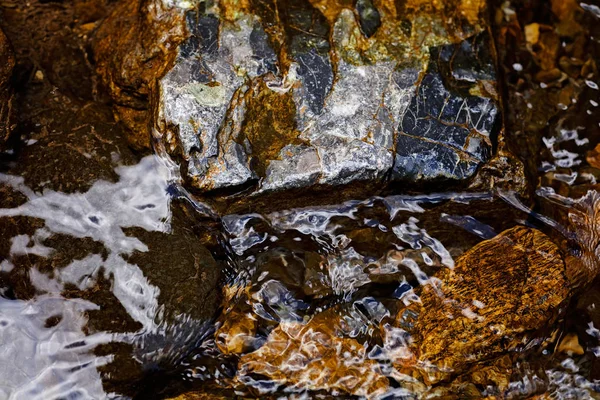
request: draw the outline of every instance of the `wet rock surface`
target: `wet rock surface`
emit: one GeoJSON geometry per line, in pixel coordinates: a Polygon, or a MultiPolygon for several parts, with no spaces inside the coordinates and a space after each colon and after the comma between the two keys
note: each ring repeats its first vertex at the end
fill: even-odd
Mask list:
{"type": "Polygon", "coordinates": [[[265,376],[280,384],[293,385],[300,389],[338,391],[358,396],[375,397],[384,393],[389,389],[389,382],[379,369],[377,363],[367,358],[366,349],[354,339],[340,337],[340,323],[336,323],[333,310],[331,312],[321,314],[307,324],[289,323],[282,323],[270,333],[265,344],[255,352],[245,355],[240,359],[241,367],[238,378],[246,384],[252,386],[252,375],[265,376]]]}
{"type": "Polygon", "coordinates": [[[156,78],[162,76],[172,62],[174,55],[174,50],[183,39],[185,34],[183,23],[183,10],[170,2],[136,0],[118,3],[95,32],[92,44],[93,53],[97,63],[96,68],[114,103],[115,115],[130,131],[128,138],[130,144],[137,149],[149,149],[151,145],[151,120],[152,112],[150,101],[156,78]]]}
{"type": "Polygon", "coordinates": [[[439,280],[423,288],[420,297],[421,302],[412,304],[398,314],[396,322],[397,326],[411,333],[415,345],[412,353],[399,362],[407,367],[414,366],[418,369],[422,369],[423,379],[428,385],[448,378],[447,373],[458,375],[473,365],[514,351],[530,340],[526,335],[535,335],[536,331],[547,326],[557,318],[575,283],[568,280],[565,265],[559,250],[551,240],[540,232],[517,226],[475,246],[456,260],[456,264],[452,270],[445,270],[434,276],[439,280]],[[543,293],[537,293],[540,287],[544,287],[543,293]]]}
{"type": "Polygon", "coordinates": [[[598,44],[590,38],[597,35],[596,16],[573,1],[552,1],[545,5],[536,3],[533,7],[521,2],[514,4],[515,15],[503,19],[497,16],[499,39],[498,44],[501,66],[506,78],[507,129],[511,130],[514,140],[513,151],[525,162],[527,176],[540,174],[541,180],[539,186],[550,187],[558,193],[579,197],[598,181],[598,171],[593,162],[587,163],[586,155],[591,154],[599,139],[597,129],[600,118],[597,103],[597,64],[598,44]],[[541,141],[542,149],[538,147],[541,141]]]}
{"type": "MultiPolygon", "coordinates": [[[[208,329],[207,323],[219,308],[221,268],[205,245],[211,245],[203,236],[210,235],[205,228],[194,227],[184,204],[170,203],[164,173],[152,157],[145,158],[136,166],[101,169],[102,164],[89,163],[95,170],[90,176],[84,168],[73,175],[74,162],[81,161],[75,156],[63,161],[59,155],[47,165],[38,161],[33,165],[55,174],[40,187],[27,185],[27,175],[2,175],[1,192],[6,195],[0,201],[0,230],[6,241],[1,253],[2,261],[1,282],[12,298],[36,302],[40,297],[53,296],[87,303],[80,314],[82,338],[72,346],[93,350],[108,361],[97,365],[105,391],[132,395],[136,393],[135,382],[142,380],[149,365],[169,365],[196,346],[208,329]],[[103,180],[102,170],[107,176],[118,175],[115,183],[103,180]],[[56,179],[58,189],[50,190],[52,179],[56,179]],[[59,188],[72,190],[72,194],[62,193],[59,188]]],[[[70,318],[57,309],[56,314],[47,316],[58,319],[70,318]]],[[[56,138],[51,144],[60,148],[61,140],[56,138]]],[[[23,158],[16,161],[18,165],[26,165],[23,158]]],[[[67,150],[60,154],[70,156],[67,150]]]]}
{"type": "Polygon", "coordinates": [[[430,62],[425,74],[421,77],[414,96],[400,123],[392,179],[416,181],[433,179],[442,177],[460,180],[464,180],[472,176],[480,165],[490,159],[492,152],[492,135],[498,135],[498,110],[495,85],[496,77],[493,58],[490,52],[491,43],[486,33],[456,44],[430,48],[430,62]]]}
{"type": "MultiPolygon", "coordinates": [[[[177,20],[186,10],[176,5],[170,8],[158,1],[140,2],[139,32],[149,28],[149,34],[118,39],[113,28],[124,18],[133,19],[134,7],[111,15],[101,28],[96,51],[101,73],[117,98],[152,98],[154,114],[146,118],[149,126],[154,125],[169,154],[177,160],[189,185],[200,195],[245,193],[255,198],[274,193],[284,193],[284,198],[294,199],[303,190],[362,183],[372,190],[383,190],[391,181],[422,185],[443,181],[465,188],[478,169],[492,159],[502,133],[494,52],[486,19],[487,7],[483,0],[467,4],[425,5],[418,2],[359,1],[354,5],[341,1],[274,1],[266,2],[200,2],[196,8],[187,11],[185,22],[177,20]],[[147,69],[139,63],[149,58],[133,44],[151,42],[159,30],[169,39],[147,69]],[[103,48],[128,49],[127,64],[116,65],[103,48]],[[177,47],[184,24],[189,36],[177,47]],[[150,78],[159,79],[158,88],[150,85],[150,78]]],[[[247,206],[234,197],[232,211],[247,206]]],[[[282,203],[275,194],[263,203],[282,203]]],[[[142,48],[153,49],[149,43],[142,48]]]]}
{"type": "MultiPolygon", "coordinates": [[[[392,169],[392,180],[420,181],[441,178],[464,180],[472,176],[479,165],[489,159],[491,152],[491,135],[498,110],[495,101],[483,87],[485,83],[494,94],[495,77],[492,54],[481,51],[490,47],[486,35],[463,41],[456,45],[423,47],[407,61],[402,58],[414,39],[411,34],[394,37],[393,43],[386,43],[384,30],[377,36],[378,19],[397,20],[390,8],[377,9],[373,3],[357,3],[360,20],[340,3],[335,12],[303,0],[299,2],[277,2],[237,9],[231,5],[220,7],[235,16],[230,21],[218,8],[206,9],[198,20],[188,20],[188,25],[197,24],[203,28],[192,28],[192,41],[200,41],[202,46],[185,45],[174,67],[161,81],[162,91],[158,106],[163,112],[166,126],[178,126],[170,145],[187,163],[187,173],[195,187],[203,191],[252,186],[257,193],[310,187],[317,185],[342,185],[357,181],[383,181],[392,169]],[[258,107],[262,109],[273,107],[279,111],[257,118],[253,110],[258,107]],[[482,85],[477,95],[469,94],[470,86],[482,85]],[[376,46],[398,46],[406,49],[380,49],[376,46]],[[195,77],[191,71],[205,71],[201,77],[195,77]],[[458,84],[451,87],[447,78],[453,78],[458,84]],[[282,10],[279,21],[272,10],[282,10]],[[260,131],[261,143],[257,143],[255,131],[260,131]]],[[[439,32],[436,42],[451,42],[453,38],[439,32]]],[[[430,18],[416,12],[414,18],[430,18]]],[[[485,27],[476,26],[473,31],[485,31],[485,27]]]]}

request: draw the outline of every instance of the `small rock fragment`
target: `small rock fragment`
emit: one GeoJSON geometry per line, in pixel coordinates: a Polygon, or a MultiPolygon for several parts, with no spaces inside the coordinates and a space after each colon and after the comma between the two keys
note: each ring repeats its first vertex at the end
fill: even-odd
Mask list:
{"type": "Polygon", "coordinates": [[[589,152],[586,158],[587,162],[593,167],[600,169],[600,144],[598,144],[594,149],[589,152]]]}
{"type": "Polygon", "coordinates": [[[381,16],[379,12],[371,0],[357,0],[356,5],[356,10],[359,16],[361,29],[365,35],[365,36],[369,37],[373,36],[381,24],[381,16]]]}
{"type": "Polygon", "coordinates": [[[540,33],[540,25],[537,23],[532,23],[525,26],[525,37],[528,44],[532,45],[537,43],[539,39],[540,33]]]}
{"type": "Polygon", "coordinates": [[[205,392],[188,392],[190,393],[185,393],[173,398],[165,399],[168,400],[227,400],[232,397],[222,395],[205,392]]]}
{"type": "Polygon", "coordinates": [[[569,333],[562,339],[556,351],[571,355],[575,354],[578,355],[584,355],[584,349],[579,343],[577,334],[573,333],[569,333]]]}

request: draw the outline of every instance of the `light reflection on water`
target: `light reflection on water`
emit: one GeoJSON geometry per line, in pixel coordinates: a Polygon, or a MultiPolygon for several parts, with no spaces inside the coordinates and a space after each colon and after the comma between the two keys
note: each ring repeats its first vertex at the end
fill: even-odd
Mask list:
{"type": "MultiPolygon", "coordinates": [[[[19,257],[35,256],[25,275],[36,292],[32,298],[22,300],[3,298],[1,331],[4,367],[1,373],[3,396],[13,398],[102,398],[106,396],[98,369],[114,361],[114,355],[94,355],[97,345],[119,342],[135,345],[130,357],[148,366],[161,357],[161,352],[184,352],[194,350],[174,348],[173,342],[190,347],[190,340],[177,341],[178,336],[206,334],[206,328],[183,315],[164,321],[164,304],[159,304],[160,289],[149,281],[140,266],[125,260],[135,252],[148,252],[148,245],[128,232],[127,228],[141,228],[146,231],[168,233],[171,229],[171,199],[173,175],[167,163],[155,157],[145,157],[138,165],[117,167],[118,182],[96,181],[87,192],[67,194],[46,189],[42,194],[29,189],[21,177],[0,174],[0,183],[26,197],[20,206],[0,209],[0,218],[28,217],[44,222],[31,234],[16,234],[10,238],[10,254],[2,263],[2,272],[9,274],[22,267],[19,257]],[[111,292],[140,329],[130,331],[103,331],[88,327],[89,312],[101,310],[101,306],[78,296],[97,287],[102,280],[109,280],[111,292]],[[78,239],[87,238],[103,245],[103,250],[77,256],[62,267],[49,271],[37,265],[35,257],[52,260],[61,252],[47,243],[55,234],[78,239]]],[[[426,196],[394,196],[325,207],[275,212],[267,215],[226,216],[223,223],[240,270],[237,281],[229,282],[230,287],[249,288],[251,310],[266,331],[257,334],[251,347],[259,347],[273,324],[292,322],[301,324],[317,312],[338,306],[342,330],[350,338],[368,338],[378,330],[378,324],[391,313],[378,298],[355,293],[376,278],[388,285],[406,274],[412,274],[412,284],[427,284],[430,272],[438,268],[453,268],[453,258],[441,242],[419,226],[418,216],[427,212],[424,207],[442,203],[468,204],[470,200],[489,201],[491,196],[483,194],[445,194],[426,196]],[[348,222],[352,222],[354,230],[378,231],[386,236],[364,255],[353,246],[353,232],[348,232],[348,222]],[[378,205],[385,215],[366,215],[378,205]],[[304,265],[294,271],[296,261],[303,257],[304,265]],[[401,214],[405,220],[396,222],[401,214]]],[[[405,302],[418,300],[404,276],[386,295],[405,302]]],[[[373,347],[373,360],[380,360],[399,349],[389,348],[389,334],[386,345],[373,347]]],[[[449,222],[459,226],[476,226],[478,232],[493,231],[491,227],[473,220],[466,224],[457,216],[449,222]]],[[[237,299],[233,297],[225,308],[235,307],[237,299]]]]}
{"type": "Polygon", "coordinates": [[[105,250],[99,254],[88,254],[72,261],[64,267],[50,272],[41,272],[34,263],[26,273],[37,294],[31,300],[9,300],[1,297],[0,349],[2,347],[0,386],[4,398],[24,399],[75,398],[105,398],[97,367],[111,362],[112,356],[98,357],[92,352],[98,344],[113,342],[129,342],[138,345],[138,358],[148,357],[147,353],[165,350],[168,343],[162,343],[161,348],[153,348],[149,335],[166,335],[169,329],[161,320],[161,306],[158,301],[159,288],[151,284],[137,265],[128,262],[123,258],[137,252],[148,252],[148,247],[136,237],[126,234],[125,229],[136,227],[151,232],[170,232],[170,198],[167,191],[170,176],[169,169],[154,156],[148,156],[136,165],[116,168],[116,172],[120,178],[116,183],[98,181],[85,193],[66,194],[49,190],[39,193],[32,192],[20,177],[0,174],[0,182],[25,195],[28,201],[17,207],[0,209],[0,218],[23,216],[44,220],[44,226],[30,236],[25,234],[3,239],[11,242],[10,256],[2,261],[2,272],[9,273],[15,268],[13,257],[31,255],[52,259],[56,250],[41,243],[57,233],[74,238],[89,238],[103,245],[105,250]],[[111,291],[132,319],[140,324],[140,331],[123,333],[97,332],[92,334],[85,328],[88,321],[88,311],[101,309],[98,305],[82,299],[61,297],[65,290],[75,288],[83,293],[97,285],[99,278],[110,279],[111,291]]]}
{"type": "Polygon", "coordinates": [[[0,354],[0,398],[23,399],[79,398],[104,398],[99,372],[95,368],[111,360],[95,356],[89,351],[97,344],[112,340],[111,335],[103,334],[91,337],[85,335],[82,329],[86,325],[85,311],[97,308],[95,304],[82,300],[67,300],[56,294],[46,294],[29,301],[0,299],[0,344],[2,349],[0,354]],[[49,328],[45,324],[50,317],[60,318],[59,324],[49,328]]]}
{"type": "Polygon", "coordinates": [[[21,235],[12,238],[11,255],[32,253],[47,257],[52,255],[52,250],[36,244],[36,236],[48,237],[52,234],[63,234],[78,238],[87,237],[103,244],[108,253],[106,257],[94,253],[82,260],[76,260],[60,271],[51,284],[40,278],[39,290],[60,293],[68,282],[83,290],[96,284],[97,274],[101,271],[107,276],[114,276],[113,291],[131,316],[143,326],[146,331],[156,331],[154,317],[157,307],[157,288],[151,286],[139,268],[126,262],[122,256],[131,254],[135,251],[147,252],[147,246],[138,239],[125,235],[124,228],[139,227],[149,231],[168,232],[170,212],[167,190],[168,172],[153,156],[143,159],[138,165],[131,167],[122,167],[115,169],[121,180],[116,183],[98,181],[85,193],[66,194],[48,190],[41,194],[34,193],[25,186],[22,179],[6,175],[0,175],[0,180],[26,196],[29,200],[19,207],[11,209],[0,209],[0,217],[23,216],[44,219],[45,227],[38,229],[32,238],[21,235]]]}
{"type": "MultiPolygon", "coordinates": [[[[527,216],[489,193],[460,193],[379,197],[336,205],[278,211],[267,214],[227,215],[221,221],[231,252],[234,279],[224,282],[224,308],[213,327],[186,314],[165,317],[165,305],[159,301],[160,288],[149,281],[141,267],[126,260],[134,252],[148,252],[148,245],[126,229],[142,227],[143,231],[169,233],[172,229],[172,195],[174,178],[168,165],[156,157],[145,157],[137,165],[116,168],[119,182],[98,181],[85,193],[65,194],[46,189],[42,194],[31,191],[20,177],[0,174],[0,183],[27,197],[18,207],[0,209],[0,220],[19,216],[44,220],[32,234],[19,233],[10,238],[10,256],[1,262],[3,274],[22,268],[19,256],[35,256],[25,275],[36,292],[30,299],[12,299],[9,287],[5,287],[0,306],[0,385],[2,398],[23,399],[121,397],[106,390],[102,368],[115,364],[115,354],[94,352],[99,346],[117,342],[134,346],[128,356],[149,369],[166,357],[179,380],[194,384],[216,381],[217,386],[235,388],[240,393],[306,393],[323,390],[332,395],[348,392],[371,398],[419,397],[431,389],[421,381],[395,366],[394,361],[411,359],[411,333],[391,323],[399,309],[420,301],[417,288],[439,284],[435,275],[441,270],[454,268],[455,258],[472,246],[513,225],[527,216]],[[109,279],[111,292],[138,327],[132,330],[99,330],[89,326],[91,313],[103,307],[81,295],[109,279]],[[104,250],[82,255],[51,271],[37,266],[35,259],[51,259],[61,252],[48,244],[48,239],[60,234],[76,239],[89,238],[103,245],[104,250]],[[487,214],[471,215],[471,211],[491,209],[505,206],[506,217],[501,222],[487,214]],[[272,366],[278,369],[272,380],[265,379],[261,354],[272,358],[272,366]],[[282,358],[272,343],[273,335],[280,335],[280,340],[291,341],[282,358]],[[316,377],[332,365],[344,373],[335,380],[316,377]],[[211,367],[208,358],[221,365],[211,367]]],[[[521,376],[512,380],[506,393],[518,397],[548,387],[565,396],[582,395],[597,387],[580,372],[589,368],[589,358],[572,359],[566,356],[556,366],[541,373],[525,365],[521,376]]]]}

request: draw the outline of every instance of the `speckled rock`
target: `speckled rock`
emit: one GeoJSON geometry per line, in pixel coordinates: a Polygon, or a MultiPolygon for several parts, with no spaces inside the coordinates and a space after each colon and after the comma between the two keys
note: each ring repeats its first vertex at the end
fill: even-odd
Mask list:
{"type": "MultiPolygon", "coordinates": [[[[507,230],[490,239],[479,243],[457,258],[453,268],[440,270],[430,284],[421,287],[418,302],[412,302],[398,312],[395,324],[404,332],[409,332],[411,336],[408,352],[395,360],[400,369],[411,370],[427,384],[432,385],[470,371],[475,382],[481,378],[482,367],[505,370],[493,379],[492,369],[486,373],[502,391],[508,386],[509,369],[500,358],[516,356],[544,343],[537,340],[542,332],[554,323],[565,311],[570,298],[586,291],[597,277],[599,272],[598,227],[600,211],[600,194],[591,189],[586,195],[576,200],[557,197],[570,207],[567,212],[569,224],[564,233],[573,240],[559,246],[543,233],[528,227],[518,226],[507,230]]],[[[572,351],[581,351],[576,341],[567,346],[572,351]]],[[[560,352],[563,345],[560,341],[555,351],[560,352]]]]}

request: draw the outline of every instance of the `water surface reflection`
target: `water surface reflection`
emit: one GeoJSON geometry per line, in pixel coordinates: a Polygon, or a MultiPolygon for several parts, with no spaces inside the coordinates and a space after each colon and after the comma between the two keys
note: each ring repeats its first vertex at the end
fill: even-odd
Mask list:
{"type": "MultiPolygon", "coordinates": [[[[98,351],[102,344],[122,343],[133,348],[126,355],[141,371],[165,358],[178,358],[178,352],[196,344],[206,333],[206,320],[217,308],[219,269],[210,252],[200,244],[200,238],[180,231],[194,229],[193,218],[184,229],[180,216],[173,216],[173,205],[168,189],[172,179],[169,168],[157,157],[147,156],[136,165],[116,167],[118,182],[97,181],[85,192],[67,194],[48,189],[38,194],[29,188],[22,177],[0,174],[0,183],[8,201],[18,197],[21,204],[0,209],[0,219],[8,253],[2,256],[1,269],[3,286],[1,337],[3,353],[2,386],[6,396],[12,398],[101,398],[105,396],[97,367],[111,365],[102,373],[109,381],[118,373],[131,374],[132,366],[109,364],[116,358],[112,351],[98,351]],[[176,288],[177,280],[198,281],[196,286],[176,288]],[[199,304],[177,304],[191,300],[187,289],[199,304]],[[175,300],[172,295],[173,290],[180,290],[175,300]],[[152,263],[144,258],[144,254],[152,256],[152,263]],[[155,257],[157,250],[167,256],[155,257]],[[194,313],[200,306],[206,309],[194,313]],[[164,274],[172,279],[161,279],[164,274]]],[[[126,377],[135,381],[136,375],[126,377]]]]}
{"type": "MultiPolygon", "coordinates": [[[[519,397],[548,389],[565,396],[581,396],[597,389],[592,378],[600,323],[594,311],[598,295],[593,289],[570,308],[573,316],[585,311],[592,319],[563,317],[561,324],[530,338],[527,353],[478,365],[483,375],[462,375],[434,386],[443,370],[426,360],[415,363],[413,324],[419,314],[410,314],[428,289],[439,290],[444,272],[457,268],[457,259],[508,229],[524,224],[538,227],[559,242],[564,233],[554,221],[533,213],[510,194],[460,193],[378,197],[335,205],[284,210],[265,214],[227,215],[218,223],[207,217],[179,185],[168,161],[151,155],[135,165],[116,167],[117,181],[96,181],[86,191],[67,194],[48,189],[35,193],[21,176],[0,174],[5,207],[0,209],[0,227],[6,240],[2,247],[0,328],[3,354],[0,378],[4,397],[17,399],[44,398],[164,398],[185,390],[203,390],[253,396],[306,395],[323,396],[347,394],[370,398],[410,398],[430,395],[499,395],[499,387],[509,397],[519,397]]],[[[460,315],[477,321],[488,305],[475,296],[467,307],[460,306],[460,315]]],[[[547,189],[539,193],[567,211],[577,204],[547,189]]],[[[525,247],[525,252],[538,254],[540,249],[525,247]]]]}

